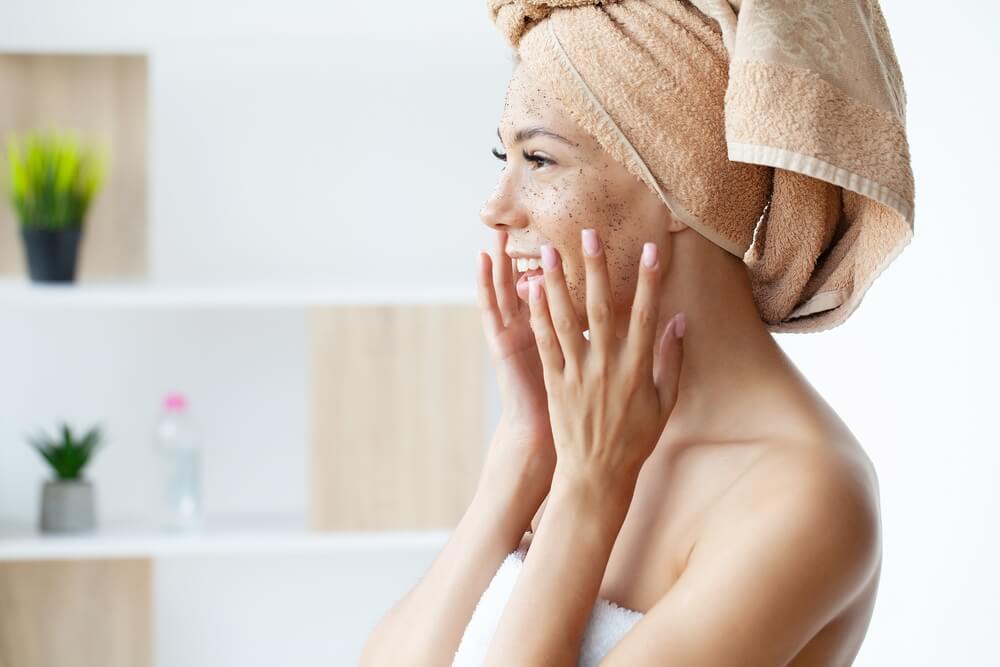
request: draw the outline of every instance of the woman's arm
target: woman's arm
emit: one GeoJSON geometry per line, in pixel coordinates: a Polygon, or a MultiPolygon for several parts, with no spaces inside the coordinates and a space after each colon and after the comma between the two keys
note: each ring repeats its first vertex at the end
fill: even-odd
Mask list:
{"type": "Polygon", "coordinates": [[[523,448],[510,441],[502,424],[494,436],[474,497],[450,538],[425,575],[382,619],[367,640],[361,658],[362,667],[429,665],[440,667],[450,665],[467,624],[481,596],[506,555],[517,548],[532,518],[548,490],[552,470],[545,465],[532,465],[532,457],[520,454],[523,448]]]}
{"type": "Polygon", "coordinates": [[[557,465],[547,506],[515,587],[505,608],[488,654],[486,665],[518,665],[575,666],[588,620],[598,595],[613,545],[624,521],[631,499],[625,488],[635,488],[635,483],[609,485],[606,479],[589,479],[573,474],[563,474],[557,465]]]}

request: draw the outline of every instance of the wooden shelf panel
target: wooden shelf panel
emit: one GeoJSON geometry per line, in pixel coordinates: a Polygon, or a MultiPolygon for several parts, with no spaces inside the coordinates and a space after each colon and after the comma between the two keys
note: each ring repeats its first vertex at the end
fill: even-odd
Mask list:
{"type": "Polygon", "coordinates": [[[50,562],[0,562],[0,637],[0,665],[19,665],[23,667],[46,667],[56,665],[74,665],[80,667],[150,667],[153,663],[153,616],[151,562],[147,559],[123,559],[119,560],[89,560],[50,562]]]}

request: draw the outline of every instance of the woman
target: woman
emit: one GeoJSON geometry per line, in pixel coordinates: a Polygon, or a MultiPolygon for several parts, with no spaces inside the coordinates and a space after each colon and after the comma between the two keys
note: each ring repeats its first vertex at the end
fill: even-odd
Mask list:
{"type": "MultiPolygon", "coordinates": [[[[484,328],[497,370],[503,410],[472,504],[426,575],[385,617],[365,645],[364,665],[450,665],[482,595],[511,551],[521,546],[525,563],[481,654],[488,665],[584,665],[582,650],[595,602],[604,599],[643,615],[600,659],[602,665],[849,665],[861,646],[873,609],[882,561],[878,485],[873,465],[851,432],[775,343],[771,331],[819,330],[847,317],[872,279],[908,241],[913,209],[888,223],[883,201],[867,212],[837,188],[838,223],[899,231],[885,250],[863,245],[841,230],[821,231],[820,246],[775,259],[759,237],[749,265],[725,243],[730,228],[718,222],[735,213],[708,196],[700,200],[656,156],[627,108],[600,116],[594,106],[611,107],[616,99],[600,89],[600,70],[627,58],[600,58],[602,31],[630,36],[651,54],[650,8],[684,29],[683,37],[721,51],[727,24],[714,25],[698,8],[681,1],[603,3],[564,0],[565,9],[495,1],[490,8],[522,56],[508,87],[495,155],[506,162],[497,188],[480,214],[496,232],[495,255],[480,255],[479,282],[484,328]],[[838,275],[839,261],[869,253],[880,261],[854,264],[853,290],[815,288],[838,275]],[[796,266],[802,254],[815,272],[768,283],[765,268],[796,266]],[[796,280],[810,287],[783,301],[785,289],[796,280]],[[581,85],[588,96],[576,96],[563,85],[581,85]],[[635,150],[643,169],[615,141],[635,150]]],[[[825,190],[778,189],[802,174],[768,169],[768,243],[779,246],[782,212],[792,205],[803,211],[825,190]]],[[[754,209],[758,171],[724,180],[738,189],[732,207],[754,209]]],[[[694,169],[756,169],[712,159],[709,149],[698,143],[694,169]]],[[[724,83],[709,91],[696,109],[723,108],[724,83]]]]}

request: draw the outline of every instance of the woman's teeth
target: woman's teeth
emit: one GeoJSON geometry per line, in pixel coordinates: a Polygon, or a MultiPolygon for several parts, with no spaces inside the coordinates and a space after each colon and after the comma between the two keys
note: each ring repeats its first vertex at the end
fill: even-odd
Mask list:
{"type": "Polygon", "coordinates": [[[517,271],[523,272],[540,268],[540,263],[538,259],[534,258],[517,258],[516,261],[517,271]]]}

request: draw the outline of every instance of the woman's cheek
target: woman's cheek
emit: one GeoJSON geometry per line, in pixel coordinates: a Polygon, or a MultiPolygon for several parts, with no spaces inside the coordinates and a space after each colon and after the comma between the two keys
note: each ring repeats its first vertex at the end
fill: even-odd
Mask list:
{"type": "Polygon", "coordinates": [[[637,283],[640,246],[631,253],[632,245],[631,243],[622,248],[617,248],[608,253],[609,282],[616,308],[616,312],[626,313],[630,311],[637,283]],[[631,254],[635,254],[634,259],[631,254]]]}
{"type": "Polygon", "coordinates": [[[574,266],[566,276],[569,294],[580,321],[586,329],[587,316],[586,309],[586,293],[585,268],[580,261],[574,263],[574,266]]]}
{"type": "MultiPolygon", "coordinates": [[[[608,273],[608,280],[616,317],[627,317],[630,311],[637,282],[640,245],[635,248],[635,262],[629,255],[630,251],[617,245],[623,240],[620,234],[610,235],[605,244],[605,255],[608,273]]],[[[555,244],[564,260],[567,289],[581,323],[587,326],[586,300],[586,271],[581,242],[571,242],[567,239],[562,243],[555,244]]]]}

